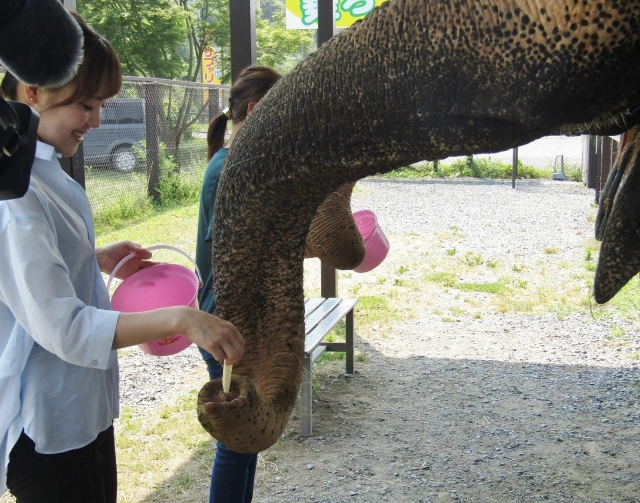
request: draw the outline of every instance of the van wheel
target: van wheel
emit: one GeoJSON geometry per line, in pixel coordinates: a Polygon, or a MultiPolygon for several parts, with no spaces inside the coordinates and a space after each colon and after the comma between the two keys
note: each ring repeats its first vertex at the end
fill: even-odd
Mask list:
{"type": "Polygon", "coordinates": [[[119,172],[128,173],[132,172],[137,168],[138,158],[135,151],[129,144],[125,146],[121,146],[114,150],[111,156],[111,163],[113,168],[119,172]]]}

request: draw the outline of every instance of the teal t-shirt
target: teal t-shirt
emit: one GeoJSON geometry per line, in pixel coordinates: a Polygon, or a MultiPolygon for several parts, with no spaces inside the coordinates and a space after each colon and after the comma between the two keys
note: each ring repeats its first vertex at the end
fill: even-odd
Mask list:
{"type": "Polygon", "coordinates": [[[228,148],[221,148],[212,158],[207,166],[202,185],[198,222],[196,249],[196,263],[202,276],[203,286],[197,295],[200,309],[209,313],[213,314],[215,310],[215,295],[213,290],[212,253],[212,228],[214,220],[214,205],[221,171],[228,152],[228,148]]]}

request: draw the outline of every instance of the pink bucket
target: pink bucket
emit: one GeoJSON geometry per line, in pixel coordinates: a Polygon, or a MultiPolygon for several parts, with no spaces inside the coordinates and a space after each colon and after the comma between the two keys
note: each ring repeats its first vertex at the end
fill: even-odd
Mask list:
{"type": "Polygon", "coordinates": [[[363,262],[353,270],[356,272],[361,273],[370,271],[382,263],[389,251],[389,242],[378,224],[376,216],[374,212],[370,210],[361,210],[353,214],[356,225],[362,236],[365,246],[366,253],[363,262]]]}
{"type": "MultiPolygon", "coordinates": [[[[177,248],[166,245],[155,245],[147,248],[148,251],[161,248],[173,250],[187,257],[194,265],[198,275],[188,268],[177,264],[160,263],[138,271],[127,278],[117,287],[111,298],[112,310],[129,313],[149,311],[160,308],[175,306],[187,306],[198,309],[197,293],[201,283],[199,270],[189,255],[177,248]]],[[[151,355],[160,356],[172,355],[185,349],[192,343],[183,333],[174,335],[137,345],[145,352],[151,355]]],[[[114,269],[107,283],[107,290],[120,267],[136,254],[132,253],[121,260],[114,269]]]]}

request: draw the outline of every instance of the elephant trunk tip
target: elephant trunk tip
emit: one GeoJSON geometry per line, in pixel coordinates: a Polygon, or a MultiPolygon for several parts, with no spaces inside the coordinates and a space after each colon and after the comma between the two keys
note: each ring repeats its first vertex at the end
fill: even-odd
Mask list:
{"type": "Polygon", "coordinates": [[[286,426],[291,410],[282,410],[274,405],[270,400],[264,400],[257,391],[254,385],[246,376],[232,376],[230,389],[228,393],[224,393],[222,387],[222,381],[218,379],[207,382],[199,392],[197,411],[199,421],[205,430],[214,438],[220,441],[228,448],[238,453],[253,454],[263,451],[275,443],[286,426]]]}

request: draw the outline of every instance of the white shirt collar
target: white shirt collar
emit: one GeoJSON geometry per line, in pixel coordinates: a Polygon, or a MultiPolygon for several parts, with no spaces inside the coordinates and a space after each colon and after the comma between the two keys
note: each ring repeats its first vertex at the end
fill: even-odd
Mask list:
{"type": "Polygon", "coordinates": [[[54,147],[40,141],[37,141],[36,148],[35,157],[44,160],[53,160],[58,157],[54,147]]]}

